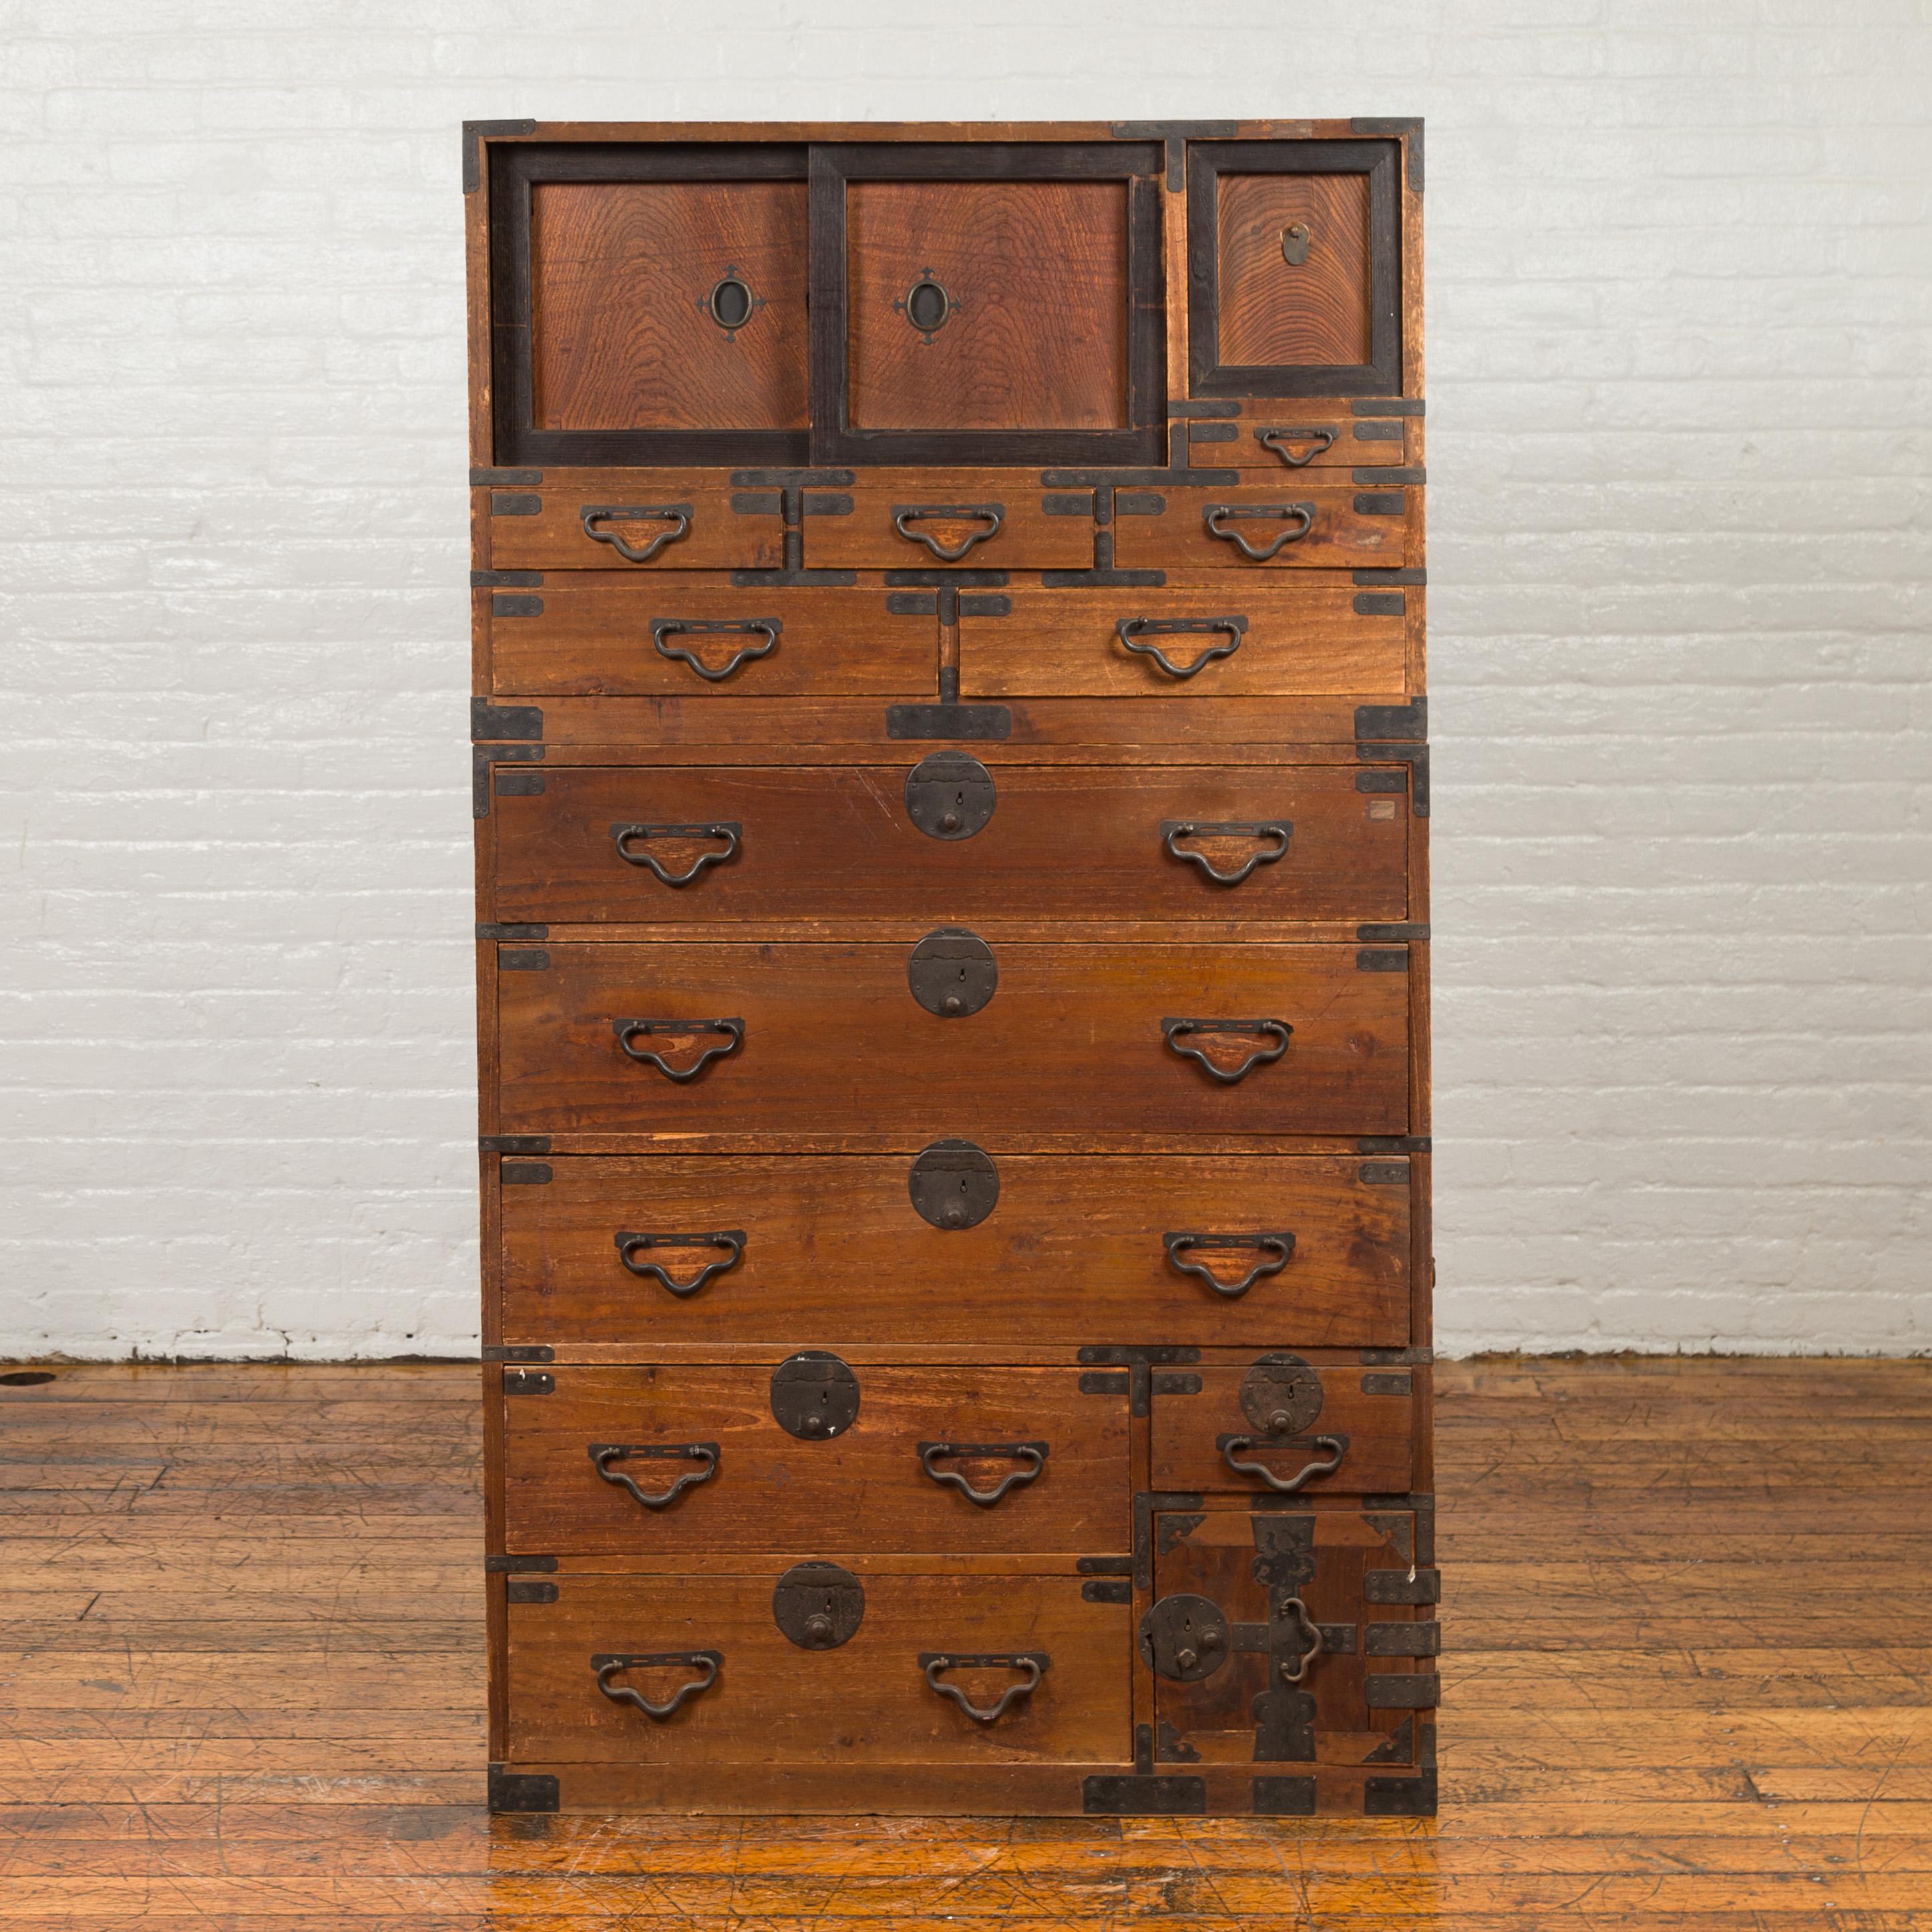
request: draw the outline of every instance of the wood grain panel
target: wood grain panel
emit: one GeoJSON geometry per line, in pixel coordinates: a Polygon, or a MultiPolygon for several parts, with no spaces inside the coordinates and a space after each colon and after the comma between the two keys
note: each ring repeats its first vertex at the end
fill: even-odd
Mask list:
{"type": "Polygon", "coordinates": [[[1400,568],[1420,561],[1420,535],[1412,526],[1420,512],[1420,489],[1346,488],[1285,476],[1279,481],[1219,488],[1166,488],[1150,494],[1158,512],[1141,514],[1126,491],[1117,495],[1116,558],[1122,567],[1180,568],[1212,566],[1250,572],[1301,568],[1400,568]],[[1216,520],[1223,529],[1239,532],[1252,550],[1266,550],[1283,531],[1300,526],[1300,518],[1282,513],[1294,506],[1306,506],[1309,520],[1305,534],[1285,542],[1273,556],[1259,561],[1245,554],[1234,538],[1210,532],[1209,512],[1223,506],[1244,514],[1216,520]],[[1382,506],[1400,500],[1400,508],[1387,514],[1382,506]]]}
{"type": "Polygon", "coordinates": [[[1366,175],[1270,173],[1220,175],[1216,194],[1220,357],[1222,363],[1241,365],[1359,364],[1370,362],[1369,188],[1366,175]],[[1283,232],[1293,224],[1309,229],[1306,260],[1293,265],[1283,255],[1283,232]]]}

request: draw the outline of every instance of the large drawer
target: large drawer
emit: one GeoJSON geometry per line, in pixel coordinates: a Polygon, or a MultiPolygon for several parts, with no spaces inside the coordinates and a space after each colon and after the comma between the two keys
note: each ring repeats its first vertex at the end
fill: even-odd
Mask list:
{"type": "MultiPolygon", "coordinates": [[[[509,1344],[754,1342],[807,1334],[828,1345],[886,1341],[960,1344],[1022,1336],[1033,1344],[1166,1344],[1181,1335],[1231,1346],[1390,1346],[1407,1341],[1409,1312],[1409,1162],[1378,1156],[1013,1155],[950,1147],[918,1156],[676,1156],[504,1160],[500,1169],[502,1339],[509,1344]]],[[[1180,1426],[1202,1409],[1176,1403],[1180,1426]]]]}
{"type": "Polygon", "coordinates": [[[929,922],[1000,918],[1402,921],[1406,916],[1408,815],[1389,794],[1358,790],[1358,766],[1108,768],[984,766],[965,754],[942,752],[884,765],[717,768],[555,766],[534,774],[516,767],[512,794],[496,802],[496,916],[518,923],[624,921],[704,922],[746,918],[881,918],[929,922]]]}
{"type": "Polygon", "coordinates": [[[496,992],[502,1132],[820,1132],[829,1120],[932,1139],[962,1132],[1152,1133],[1394,1134],[1408,1131],[1407,949],[1334,944],[1095,946],[1003,941],[994,950],[962,929],[916,941],[578,943],[500,948],[496,992]],[[946,1016],[920,1004],[914,986],[963,1010],[946,1016]],[[988,1003],[970,1010],[994,972],[998,981],[988,1003]]]}
{"type": "Polygon", "coordinates": [[[586,476],[574,488],[494,488],[482,492],[482,521],[492,570],[687,571],[778,568],[784,563],[784,538],[782,494],[778,489],[741,489],[675,470],[586,476]]]}
{"type": "Polygon", "coordinates": [[[645,1555],[673,1562],[698,1553],[770,1549],[777,1533],[796,1547],[909,1553],[962,1551],[1117,1552],[1130,1546],[1127,1394],[1124,1377],[1084,1377],[1076,1368],[852,1366],[819,1351],[758,1364],[554,1367],[541,1371],[538,1393],[514,1393],[530,1375],[505,1371],[506,1546],[510,1551],[645,1555]]]}
{"type": "Polygon", "coordinates": [[[1115,555],[1122,568],[1180,568],[1204,566],[1250,570],[1306,568],[1403,567],[1420,556],[1420,491],[1399,486],[1346,488],[1296,478],[1231,487],[1116,490],[1115,555]]]}
{"type": "Polygon", "coordinates": [[[739,1574],[688,1576],[566,1575],[512,1591],[508,1618],[508,1756],[524,1762],[607,1762],[712,1766],[946,1764],[1130,1762],[1131,1607],[1118,1585],[1101,1593],[1077,1576],[884,1572],[850,1557],[842,1577],[822,1564],[747,1563],[739,1574]],[[1034,1687],[989,1721],[969,1716],[935,1682],[987,1711],[1033,1674],[1022,1659],[1038,1666],[1034,1687]],[[796,1628],[823,1616],[831,1647],[806,1648],[780,1628],[780,1616],[796,1628]],[[701,1684],[674,1711],[656,1718],[621,1698],[627,1689],[662,1708],[686,1685],[701,1684]]]}

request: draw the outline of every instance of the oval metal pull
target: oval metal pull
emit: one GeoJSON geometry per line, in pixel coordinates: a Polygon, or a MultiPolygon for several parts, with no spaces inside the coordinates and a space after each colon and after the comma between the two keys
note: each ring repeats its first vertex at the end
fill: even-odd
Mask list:
{"type": "Polygon", "coordinates": [[[682,538],[690,530],[692,519],[688,507],[682,506],[584,506],[580,511],[580,523],[585,535],[593,541],[610,546],[626,560],[637,564],[649,561],[670,544],[682,538]],[[634,548],[616,530],[601,529],[596,526],[606,521],[664,523],[668,527],[652,536],[642,548],[634,548]]]}
{"type": "Polygon", "coordinates": [[[911,285],[904,296],[894,300],[895,311],[902,314],[910,326],[920,333],[925,343],[930,344],[934,334],[962,305],[950,293],[928,266],[922,269],[920,279],[911,285]]]}
{"type": "Polygon", "coordinates": [[[1327,1460],[1310,1462],[1291,1478],[1282,1478],[1258,1462],[1240,1460],[1238,1453],[1252,1449],[1256,1438],[1249,1436],[1232,1436],[1222,1438],[1220,1444],[1226,1466],[1236,1473],[1259,1477],[1272,1492],[1283,1494],[1295,1493],[1313,1478],[1331,1473],[1340,1466],[1347,1447],[1345,1438],[1320,1435],[1313,1439],[1316,1449],[1327,1452],[1327,1460]]]}
{"type": "Polygon", "coordinates": [[[1256,430],[1255,440],[1276,454],[1285,465],[1293,469],[1306,466],[1317,455],[1324,452],[1336,442],[1339,431],[1334,427],[1318,426],[1305,428],[1285,427],[1256,430]],[[1311,443],[1305,454],[1294,454],[1290,444],[1311,443]]]}
{"type": "Polygon", "coordinates": [[[1117,635],[1122,646],[1130,652],[1150,658],[1162,672],[1178,681],[1192,678],[1211,662],[1233,655],[1243,642],[1249,620],[1244,616],[1199,619],[1152,619],[1143,617],[1120,620],[1117,625],[1117,635]],[[1204,648],[1192,662],[1184,666],[1171,661],[1158,646],[1139,640],[1144,637],[1226,633],[1228,641],[1204,648]]]}
{"type": "Polygon", "coordinates": [[[1204,512],[1206,528],[1210,535],[1231,542],[1250,560],[1267,561],[1276,555],[1287,544],[1306,536],[1312,526],[1316,507],[1307,504],[1280,504],[1276,505],[1217,505],[1208,506],[1204,512]],[[1285,526],[1264,549],[1254,547],[1240,530],[1222,526],[1226,521],[1251,522],[1280,520],[1285,526]]]}
{"type": "Polygon", "coordinates": [[[956,1705],[969,1718],[982,1724],[990,1724],[1004,1716],[1016,1704],[1029,1696],[1037,1687],[1051,1662],[1049,1653],[973,1654],[922,1654],[918,1659],[928,1688],[956,1705]],[[962,1668],[1007,1668],[1026,1672],[1020,1681],[1010,1686],[992,1706],[984,1708],[974,1705],[958,1688],[940,1681],[943,1672],[962,1668]]]}
{"type": "Polygon", "coordinates": [[[1260,866],[1274,864],[1286,854],[1293,828],[1290,821],[1244,822],[1198,821],[1164,821],[1162,826],[1163,847],[1168,856],[1195,866],[1208,880],[1225,887],[1242,884],[1260,866]],[[1204,852],[1181,850],[1178,842],[1185,838],[1241,837],[1274,841],[1254,853],[1235,871],[1218,870],[1204,852]]]}
{"type": "Polygon", "coordinates": [[[681,1084],[694,1078],[712,1060],[734,1052],[742,1040],[746,1024],[742,1018],[734,1017],[690,1020],[663,1018],[614,1018],[612,1022],[621,1050],[632,1060],[654,1066],[670,1080],[681,1084]],[[689,1037],[706,1034],[723,1036],[722,1043],[702,1047],[695,1061],[683,1069],[674,1068],[662,1053],[634,1045],[634,1040],[661,1035],[689,1037]]]}
{"type": "Polygon", "coordinates": [[[1300,266],[1306,262],[1312,238],[1310,226],[1305,222],[1296,222],[1286,226],[1282,232],[1281,248],[1284,260],[1290,266],[1300,266]]]}
{"type": "Polygon", "coordinates": [[[640,1506],[652,1511],[666,1508],[688,1490],[710,1480],[717,1472],[720,1460],[719,1445],[710,1442],[670,1446],[595,1443],[587,1445],[589,1456],[598,1475],[606,1482],[625,1490],[640,1506]],[[628,1475],[610,1466],[614,1462],[633,1458],[701,1461],[702,1468],[677,1476],[668,1488],[661,1492],[646,1492],[628,1475]]]}
{"type": "Polygon", "coordinates": [[[672,1653],[593,1656],[590,1660],[598,1690],[611,1702],[629,1705],[656,1720],[673,1715],[686,1701],[710,1688],[716,1681],[722,1664],[722,1653],[713,1650],[672,1653]],[[666,1702],[656,1704],[630,1687],[614,1685],[613,1678],[628,1670],[658,1666],[682,1666],[700,1670],[703,1675],[681,1685],[666,1702]]]}
{"type": "Polygon", "coordinates": [[[1310,1665],[1323,1653],[1324,1645],[1320,1628],[1313,1621],[1302,1600],[1298,1597],[1288,1598],[1280,1607],[1283,1612],[1292,1612],[1298,1622],[1306,1646],[1300,1656],[1292,1664],[1284,1661],[1279,1666],[1279,1674],[1282,1682],[1297,1685],[1303,1681],[1310,1665]]]}
{"type": "Polygon", "coordinates": [[[780,620],[707,620],[660,619],[652,621],[651,634],[655,650],[668,660],[683,664],[700,678],[711,683],[728,679],[744,664],[769,656],[776,646],[783,628],[780,620]],[[715,635],[718,634],[753,634],[762,637],[763,642],[739,649],[722,665],[715,668],[706,664],[694,650],[666,644],[666,638],[681,635],[715,635]]]}
{"type": "Polygon", "coordinates": [[[1181,1232],[1164,1233],[1162,1240],[1168,1263],[1178,1273],[1202,1281],[1220,1296],[1232,1300],[1244,1295],[1258,1281],[1282,1271],[1293,1252],[1295,1238],[1292,1232],[1258,1232],[1250,1234],[1216,1234],[1181,1232]],[[1183,1258],[1189,1251],[1200,1250],[1254,1250],[1258,1257],[1238,1282],[1223,1281],[1205,1262],[1183,1258]]]}
{"type": "Polygon", "coordinates": [[[736,264],[728,264],[723,274],[705,297],[699,298],[699,305],[707,311],[712,322],[724,332],[728,340],[735,340],[735,334],[766,304],[764,298],[756,296],[736,264]]]}
{"type": "Polygon", "coordinates": [[[961,560],[977,544],[995,536],[1003,526],[1004,512],[1001,504],[894,506],[894,527],[902,536],[924,546],[939,562],[950,562],[961,560]],[[982,523],[986,527],[970,531],[956,545],[949,548],[932,533],[908,527],[909,524],[922,519],[982,523]]]}
{"type": "Polygon", "coordinates": [[[734,1267],[741,1258],[747,1240],[744,1230],[727,1230],[686,1234],[620,1232],[614,1237],[622,1266],[638,1277],[655,1279],[671,1294],[681,1299],[694,1294],[711,1280],[734,1267]],[[693,1278],[682,1282],[674,1279],[667,1267],[660,1262],[639,1261],[636,1256],[652,1249],[708,1247],[726,1250],[725,1258],[703,1263],[693,1278]]]}
{"type": "Polygon", "coordinates": [[[1049,1446],[1043,1442],[990,1444],[922,1442],[916,1446],[924,1472],[938,1484],[956,1488],[970,1502],[983,1507],[996,1504],[1012,1489],[1034,1482],[1042,1474],[1049,1446]],[[978,1490],[958,1472],[935,1468],[934,1462],[942,1457],[956,1459],[992,1458],[1014,1460],[1021,1464],[991,1490],[978,1490]]]}
{"type": "Polygon", "coordinates": [[[1239,1082],[1256,1066],[1270,1064],[1280,1058],[1286,1052],[1293,1028],[1290,1024],[1272,1018],[1241,1019],[1163,1018],[1160,1024],[1167,1046],[1179,1056],[1194,1060],[1214,1078],[1227,1084],[1239,1082]],[[1188,1042],[1196,1035],[1251,1035],[1272,1041],[1271,1046],[1257,1046],[1236,1066],[1226,1069],[1217,1064],[1202,1047],[1188,1042]]]}
{"type": "Polygon", "coordinates": [[[679,888],[692,883],[709,867],[722,864],[736,856],[740,849],[742,824],[736,820],[708,824],[656,824],[616,823],[610,828],[619,856],[629,865],[650,870],[664,885],[679,888]],[[706,838],[725,840],[723,850],[698,853],[685,872],[672,873],[654,854],[632,849],[633,844],[659,838],[692,840],[706,838]]]}

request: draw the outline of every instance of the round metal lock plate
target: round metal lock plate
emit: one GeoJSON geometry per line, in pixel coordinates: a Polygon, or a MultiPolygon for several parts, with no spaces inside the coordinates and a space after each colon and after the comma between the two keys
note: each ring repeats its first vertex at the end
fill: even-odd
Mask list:
{"type": "Polygon", "coordinates": [[[842,1434],[856,1419],[860,1404],[860,1384],[852,1370],[836,1355],[821,1352],[800,1352],[783,1361],[772,1373],[769,1399],[774,1418],[789,1434],[803,1440],[826,1440],[842,1434]]]}
{"type": "Polygon", "coordinates": [[[947,1138],[931,1144],[915,1159],[909,1174],[909,1191],[914,1209],[931,1226],[944,1231],[961,1230],[978,1225],[993,1211],[999,1196],[999,1178],[994,1162],[983,1150],[969,1141],[947,1138]]]}
{"type": "Polygon", "coordinates": [[[968,929],[940,928],[923,938],[912,950],[908,968],[908,983],[914,998],[924,1010],[945,1018],[977,1013],[991,1001],[998,987],[998,974],[993,952],[986,943],[968,929]]]}
{"type": "Polygon", "coordinates": [[[1186,1683],[1200,1682],[1214,1675],[1228,1659],[1231,1636],[1226,1618],[1214,1601],[1196,1594],[1177,1594],[1160,1599],[1142,1618],[1138,1634],[1142,1654],[1156,1674],[1171,1681],[1186,1683]]]}
{"type": "Polygon", "coordinates": [[[979,760],[959,752],[941,751],[923,758],[908,775],[904,790],[908,814],[914,826],[929,837],[950,842],[969,838],[983,829],[992,815],[997,798],[992,774],[979,760]]]}
{"type": "Polygon", "coordinates": [[[1280,1352],[1260,1357],[1245,1373],[1240,1387],[1239,1400],[1244,1414],[1256,1432],[1270,1436],[1292,1436],[1306,1431],[1320,1415],[1324,1395],[1318,1373],[1304,1360],[1292,1354],[1280,1352]]]}
{"type": "Polygon", "coordinates": [[[810,1650],[827,1650],[843,1645],[857,1631],[864,1618],[864,1587],[856,1576],[838,1565],[825,1562],[808,1562],[794,1566],[781,1576],[773,1590],[772,1613],[778,1630],[795,1646],[810,1650]]]}

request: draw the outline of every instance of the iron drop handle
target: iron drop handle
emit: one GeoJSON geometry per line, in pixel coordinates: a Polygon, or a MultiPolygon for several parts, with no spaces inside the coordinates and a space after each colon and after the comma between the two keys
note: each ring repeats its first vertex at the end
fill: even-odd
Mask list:
{"type": "Polygon", "coordinates": [[[715,684],[729,678],[745,664],[766,657],[777,646],[782,629],[782,620],[773,619],[726,620],[656,619],[650,626],[653,647],[665,659],[684,664],[700,679],[715,684]],[[694,650],[666,643],[667,638],[681,635],[752,634],[763,639],[759,644],[746,645],[733,653],[724,664],[715,668],[706,664],[694,650]]]}
{"type": "Polygon", "coordinates": [[[1202,1281],[1220,1296],[1231,1300],[1240,1298],[1258,1281],[1282,1271],[1294,1248],[1294,1236],[1292,1232],[1220,1234],[1181,1232],[1165,1233],[1162,1238],[1168,1263],[1178,1273],[1202,1281]],[[1184,1252],[1198,1250],[1252,1250],[1258,1257],[1239,1281],[1228,1282],[1219,1278],[1207,1263],[1183,1258],[1184,1252]]]}
{"type": "Polygon", "coordinates": [[[1293,1028],[1288,1023],[1271,1018],[1240,1019],[1163,1018],[1160,1024],[1167,1046],[1178,1055],[1196,1061],[1212,1078],[1226,1084],[1238,1082],[1258,1066],[1271,1064],[1285,1054],[1293,1028]],[[1187,1043],[1192,1036],[1202,1034],[1247,1034],[1272,1041],[1271,1046],[1258,1046],[1236,1066],[1226,1069],[1216,1064],[1202,1047],[1187,1043]]]}
{"type": "Polygon", "coordinates": [[[1150,658],[1162,672],[1178,681],[1192,678],[1211,662],[1232,656],[1244,642],[1248,621],[1245,616],[1198,619],[1153,619],[1144,617],[1122,620],[1117,625],[1117,635],[1122,646],[1130,652],[1150,658]],[[1157,645],[1140,640],[1144,637],[1226,633],[1226,642],[1204,647],[1191,663],[1182,666],[1171,660],[1157,645]]]}
{"type": "Polygon", "coordinates": [[[676,1653],[593,1656],[590,1660],[598,1690],[611,1702],[630,1705],[655,1720],[669,1718],[690,1699],[710,1688],[718,1678],[722,1654],[717,1651],[695,1651],[676,1653]],[[680,1686],[668,1700],[655,1703],[629,1686],[614,1685],[612,1680],[620,1674],[634,1669],[678,1665],[700,1670],[703,1675],[680,1686]]]}
{"type": "Polygon", "coordinates": [[[1205,525],[1209,534],[1232,542],[1249,560],[1258,562],[1270,560],[1288,544],[1306,536],[1312,527],[1315,511],[1312,505],[1288,503],[1272,505],[1214,505],[1204,511],[1205,525]],[[1240,530],[1223,526],[1227,521],[1256,521],[1279,519],[1285,526],[1264,548],[1256,548],[1240,530]]]}
{"type": "Polygon", "coordinates": [[[991,1724],[1005,1715],[1015,1704],[1028,1697],[1039,1684],[1052,1660],[1047,1653],[1018,1653],[998,1654],[922,1654],[918,1659],[929,1688],[958,1706],[968,1716],[981,1724],[991,1724]],[[940,1682],[941,1673],[955,1668],[1008,1668],[1025,1672],[1021,1680],[1009,1687],[990,1707],[976,1706],[958,1687],[940,1682]]]}
{"type": "Polygon", "coordinates": [[[735,1052],[745,1035],[745,1022],[736,1017],[692,1020],[654,1018],[616,1018],[612,1022],[621,1050],[633,1060],[652,1066],[674,1082],[682,1084],[695,1078],[710,1061],[735,1052]],[[686,1069],[674,1069],[658,1051],[635,1046],[634,1040],[658,1035],[689,1036],[705,1034],[723,1035],[723,1043],[703,1047],[697,1060],[686,1069]]]}
{"type": "Polygon", "coordinates": [[[687,1234],[619,1232],[614,1238],[622,1267],[639,1278],[653,1278],[674,1296],[681,1299],[694,1294],[712,1279],[736,1266],[742,1255],[747,1239],[745,1230],[726,1230],[687,1234]],[[664,1263],[638,1259],[638,1256],[654,1248],[701,1247],[725,1250],[724,1258],[703,1262],[694,1276],[686,1282],[676,1281],[664,1263]]]}
{"type": "Polygon", "coordinates": [[[1239,1453],[1254,1448],[1256,1438],[1242,1434],[1222,1438],[1220,1445],[1227,1467],[1239,1474],[1258,1476],[1274,1492],[1282,1494],[1296,1493],[1313,1478],[1334,1472],[1342,1463],[1347,1445],[1345,1438],[1320,1435],[1313,1439],[1316,1448],[1326,1453],[1326,1459],[1310,1462],[1292,1477],[1282,1478],[1258,1462],[1239,1460],[1239,1453]]]}
{"type": "Polygon", "coordinates": [[[610,546],[626,561],[635,563],[647,562],[668,544],[682,538],[691,529],[692,518],[688,508],[682,506],[584,506],[580,511],[580,524],[585,535],[593,541],[610,546]],[[633,548],[617,530],[597,527],[600,524],[608,521],[663,523],[667,527],[653,535],[642,548],[633,548]]]}
{"type": "Polygon", "coordinates": [[[624,1489],[640,1507],[654,1510],[668,1507],[686,1490],[710,1480],[716,1474],[721,1461],[718,1444],[700,1442],[668,1446],[595,1443],[587,1445],[589,1456],[597,1474],[605,1482],[624,1489]],[[614,1462],[633,1458],[700,1461],[701,1468],[677,1475],[667,1490],[647,1492],[628,1474],[610,1466],[614,1462]]]}
{"type": "Polygon", "coordinates": [[[956,1489],[974,1504],[988,1507],[997,1503],[1011,1490],[1036,1480],[1042,1472],[1049,1446],[1043,1442],[987,1444],[922,1442],[917,1445],[919,1457],[926,1474],[936,1483],[956,1489]],[[991,1490],[978,1490],[959,1472],[938,1469],[934,1464],[940,1458],[982,1458],[1012,1459],[1021,1464],[991,1490]]]}
{"type": "Polygon", "coordinates": [[[939,561],[950,562],[961,560],[977,544],[997,535],[1003,526],[1004,511],[1001,504],[971,504],[896,506],[893,518],[894,527],[902,536],[923,545],[939,561]],[[923,519],[981,522],[986,527],[968,532],[956,545],[949,548],[931,532],[908,527],[909,524],[923,519]]]}
{"type": "Polygon", "coordinates": [[[1301,1654],[1292,1664],[1284,1661],[1279,1666],[1279,1674],[1282,1682],[1297,1685],[1304,1680],[1310,1666],[1323,1653],[1324,1645],[1320,1628],[1311,1618],[1303,1600],[1297,1597],[1288,1598],[1281,1607],[1284,1612],[1292,1612],[1298,1623],[1306,1646],[1301,1654]]]}
{"type": "Polygon", "coordinates": [[[1274,452],[1285,465],[1293,469],[1306,466],[1316,456],[1331,448],[1337,440],[1338,430],[1333,427],[1279,428],[1256,430],[1256,440],[1274,452]],[[1305,454],[1298,455],[1290,449],[1290,444],[1312,444],[1305,454]]]}
{"type": "Polygon", "coordinates": [[[610,830],[618,856],[628,865],[650,870],[663,884],[676,888],[692,884],[707,868],[724,863],[736,856],[740,848],[741,822],[728,821],[709,824],[652,824],[631,823],[612,824],[610,830]],[[674,874],[654,854],[647,850],[632,849],[634,843],[641,844],[655,838],[722,838],[725,842],[723,850],[698,853],[686,870],[674,874]]]}
{"type": "Polygon", "coordinates": [[[1211,882],[1226,887],[1243,884],[1261,866],[1275,863],[1287,854],[1293,828],[1291,822],[1164,821],[1162,826],[1163,848],[1169,856],[1194,866],[1211,882]],[[1204,852],[1181,850],[1178,842],[1185,838],[1233,837],[1236,836],[1274,842],[1253,852],[1238,868],[1228,872],[1217,868],[1204,852]]]}

